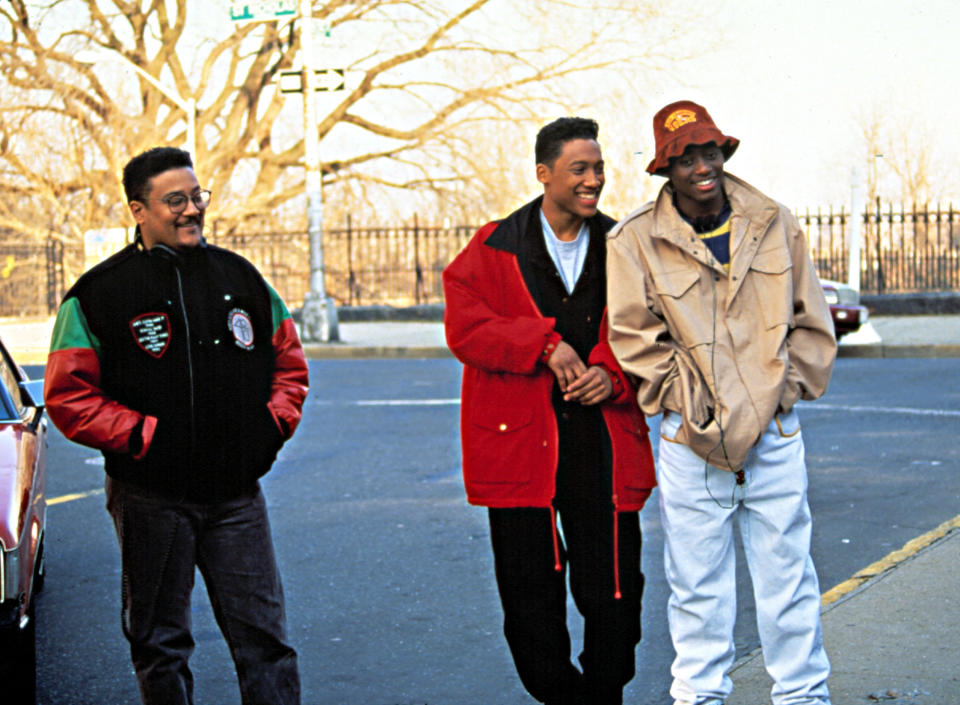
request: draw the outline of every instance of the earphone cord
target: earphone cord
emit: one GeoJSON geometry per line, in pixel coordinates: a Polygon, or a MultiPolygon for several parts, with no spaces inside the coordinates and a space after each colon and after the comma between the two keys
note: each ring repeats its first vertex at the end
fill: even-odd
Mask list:
{"type": "MultiPolygon", "coordinates": [[[[736,471],[736,482],[731,490],[730,506],[725,505],[713,495],[709,487],[708,478],[709,458],[718,447],[722,450],[727,467],[732,467],[725,447],[724,430],[722,424],[722,414],[719,404],[715,402],[715,418],[720,434],[720,442],[707,455],[704,464],[704,485],[709,496],[720,508],[731,509],[736,505],[736,486],[744,484],[744,474],[742,469],[736,471]]],[[[713,299],[713,310],[711,356],[711,377],[713,381],[714,393],[717,386],[715,368],[715,357],[717,334],[717,296],[715,278],[715,273],[711,279],[713,299]]]]}

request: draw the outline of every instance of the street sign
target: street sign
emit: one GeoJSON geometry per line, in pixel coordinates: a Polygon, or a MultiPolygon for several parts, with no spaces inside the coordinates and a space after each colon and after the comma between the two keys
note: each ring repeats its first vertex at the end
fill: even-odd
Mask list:
{"type": "Polygon", "coordinates": [[[236,22],[255,22],[281,20],[295,17],[298,13],[298,0],[230,0],[230,19],[236,22]]]}
{"type": "MultiPolygon", "coordinates": [[[[317,82],[315,91],[336,91],[343,90],[345,86],[344,79],[344,69],[318,69],[314,71],[317,82]]],[[[281,93],[303,93],[302,71],[281,71],[279,83],[281,93]]]]}

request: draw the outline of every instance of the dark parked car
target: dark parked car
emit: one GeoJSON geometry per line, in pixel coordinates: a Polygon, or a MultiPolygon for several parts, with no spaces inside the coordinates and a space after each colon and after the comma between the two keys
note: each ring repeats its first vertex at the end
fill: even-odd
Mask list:
{"type": "Polygon", "coordinates": [[[11,705],[35,703],[36,652],[35,647],[35,596],[42,586],[44,575],[43,547],[46,512],[45,478],[46,472],[47,425],[43,417],[42,380],[30,381],[0,341],[0,550],[0,671],[0,700],[11,705]]]}
{"type": "Polygon", "coordinates": [[[868,320],[869,312],[865,307],[859,304],[859,292],[855,289],[846,284],[829,280],[820,280],[830,309],[836,337],[839,341],[844,335],[856,331],[868,320]]]}

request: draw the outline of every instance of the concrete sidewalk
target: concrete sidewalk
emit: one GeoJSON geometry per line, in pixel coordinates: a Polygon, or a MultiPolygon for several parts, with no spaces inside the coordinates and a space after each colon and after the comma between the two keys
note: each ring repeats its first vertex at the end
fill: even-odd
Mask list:
{"type": "MultiPolygon", "coordinates": [[[[960,315],[873,317],[864,329],[842,340],[838,354],[844,357],[960,357],[960,315]]],[[[431,357],[445,357],[451,355],[446,345],[442,323],[417,321],[410,322],[371,321],[339,323],[340,343],[313,343],[304,345],[309,358],[431,357]]]]}
{"type": "MultiPolygon", "coordinates": [[[[957,705],[960,701],[960,605],[957,571],[960,561],[960,515],[856,574],[852,579],[825,594],[822,617],[824,640],[833,669],[828,681],[833,705],[857,705],[871,703],[894,705],[957,705]]],[[[731,672],[735,690],[726,705],[757,705],[770,702],[771,681],[763,666],[762,652],[758,650],[737,662],[731,672]]]]}

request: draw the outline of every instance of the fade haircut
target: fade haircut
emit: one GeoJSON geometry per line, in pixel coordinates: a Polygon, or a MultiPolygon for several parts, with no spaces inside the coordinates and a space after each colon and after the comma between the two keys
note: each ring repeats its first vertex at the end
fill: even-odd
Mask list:
{"type": "Polygon", "coordinates": [[[168,170],[178,168],[193,168],[192,160],[189,153],[181,149],[172,147],[154,147],[134,157],[124,166],[122,179],[125,193],[128,203],[134,201],[144,202],[148,195],[148,186],[151,179],[155,176],[168,170]]]}
{"type": "Polygon", "coordinates": [[[542,127],[536,136],[535,153],[536,163],[545,165],[552,170],[555,162],[562,152],[564,143],[572,140],[579,139],[596,140],[599,130],[597,122],[591,119],[576,117],[562,117],[542,127]]]}

